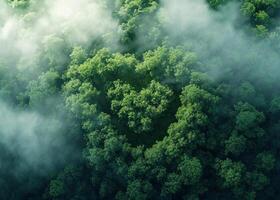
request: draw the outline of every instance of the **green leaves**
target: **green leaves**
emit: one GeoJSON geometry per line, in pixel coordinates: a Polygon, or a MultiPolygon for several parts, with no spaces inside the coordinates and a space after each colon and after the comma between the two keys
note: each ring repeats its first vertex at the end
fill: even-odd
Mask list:
{"type": "Polygon", "coordinates": [[[184,157],[182,161],[179,165],[178,168],[181,174],[180,178],[181,178],[184,184],[188,185],[192,185],[198,183],[202,175],[202,166],[200,162],[197,158],[192,158],[184,157]]]}
{"type": "Polygon", "coordinates": [[[31,0],[8,0],[13,8],[18,8],[23,9],[28,7],[29,5],[29,1],[31,0]]]}
{"type": "Polygon", "coordinates": [[[219,8],[217,7],[224,5],[222,4],[226,4],[229,0],[206,0],[209,2],[210,6],[214,8],[219,8]]]}
{"type": "Polygon", "coordinates": [[[160,83],[153,81],[150,84],[146,89],[142,89],[140,92],[136,92],[133,87],[128,84],[124,84],[119,81],[115,81],[113,87],[108,90],[108,97],[112,100],[111,106],[112,110],[117,113],[119,117],[124,119],[128,121],[128,125],[131,129],[137,133],[145,132],[151,130],[152,126],[152,121],[154,120],[167,109],[168,104],[172,95],[172,91],[167,87],[161,85],[160,83]]]}
{"type": "Polygon", "coordinates": [[[216,168],[218,172],[218,174],[222,180],[222,185],[227,188],[236,187],[238,187],[242,182],[243,177],[245,172],[245,165],[240,162],[233,162],[232,160],[228,159],[224,160],[218,160],[216,164],[216,168]]]}
{"type": "Polygon", "coordinates": [[[241,10],[243,14],[248,16],[250,17],[254,15],[256,10],[256,8],[254,4],[248,1],[247,1],[243,3],[241,7],[241,10]]]}
{"type": "Polygon", "coordinates": [[[273,113],[279,113],[280,111],[280,97],[276,97],[272,99],[270,106],[270,111],[273,113]]]}
{"type": "Polygon", "coordinates": [[[81,64],[85,61],[87,57],[87,53],[85,51],[82,47],[75,47],[70,55],[71,61],[71,65],[77,65],[81,64]]]}
{"type": "Polygon", "coordinates": [[[245,103],[246,104],[239,103],[236,107],[236,109],[238,113],[236,117],[236,129],[242,132],[248,137],[260,137],[264,135],[264,130],[258,126],[263,122],[264,122],[265,118],[263,113],[257,111],[254,107],[250,105],[245,103]]]}
{"type": "Polygon", "coordinates": [[[276,0],[244,0],[241,6],[241,12],[250,19],[251,24],[255,27],[254,29],[257,36],[261,38],[264,38],[268,36],[268,33],[271,28],[271,24],[276,22],[274,22],[273,18],[277,16],[275,15],[280,5],[278,1],[276,0]]]}
{"type": "MultiPolygon", "coordinates": [[[[77,26],[77,39],[71,37],[71,30],[58,30],[59,34],[29,38],[38,44],[38,54],[30,59],[13,60],[14,54],[0,59],[0,98],[8,101],[19,110],[34,110],[45,116],[62,115],[66,127],[54,133],[55,137],[49,142],[56,143],[63,136],[66,142],[74,141],[72,146],[78,145],[78,150],[67,152],[71,158],[70,162],[76,163],[78,167],[65,166],[63,170],[41,175],[43,179],[52,179],[46,189],[44,180],[39,184],[30,179],[29,174],[15,172],[13,168],[9,169],[9,163],[17,162],[17,155],[12,155],[0,145],[0,151],[3,158],[3,164],[0,181],[2,188],[0,199],[17,199],[10,191],[25,195],[21,199],[41,199],[41,191],[45,191],[44,199],[62,200],[115,199],[123,200],[130,199],[140,200],[183,199],[279,199],[278,189],[279,173],[278,153],[280,149],[279,136],[280,124],[279,120],[280,110],[278,56],[277,47],[280,33],[277,20],[279,16],[280,0],[243,0],[238,3],[228,0],[201,0],[196,9],[207,11],[205,15],[186,15],[187,32],[175,34],[168,34],[174,22],[179,26],[183,24],[177,15],[168,24],[169,19],[164,19],[164,15],[169,12],[167,1],[155,0],[110,0],[102,1],[86,0],[82,2],[101,3],[104,8],[98,11],[111,13],[118,31],[104,34],[85,41],[86,37],[79,38],[82,29],[77,26]],[[240,13],[233,9],[231,3],[240,6],[240,13]],[[79,41],[84,41],[83,46],[72,47],[79,41]],[[250,35],[248,40],[247,33],[255,32],[257,38],[250,35]],[[221,38],[216,36],[224,32],[229,34],[221,38]],[[18,174],[25,178],[17,183],[18,174]],[[207,1],[212,10],[207,10],[207,1]],[[34,188],[43,188],[32,192],[34,188]],[[222,27],[226,30],[215,30],[222,27]],[[6,171],[12,175],[7,176],[6,171]]],[[[23,41],[27,29],[43,30],[44,24],[52,15],[53,10],[47,10],[48,18],[38,18],[45,10],[39,10],[41,2],[33,0],[7,0],[12,8],[7,12],[15,12],[11,20],[6,21],[5,12],[0,13],[4,20],[1,29],[5,38],[19,39],[14,45],[27,55],[32,48],[23,41]],[[16,30],[11,36],[7,33],[13,32],[5,29],[16,30]],[[22,25],[24,30],[17,33],[22,25]]],[[[63,0],[59,2],[58,15],[63,7],[68,14],[67,3],[80,6],[80,1],[73,1],[63,4],[63,0]]],[[[76,21],[83,12],[76,13],[68,19],[76,21]]],[[[170,5],[175,10],[180,7],[183,0],[170,5]]],[[[61,28],[56,25],[46,32],[61,28]]],[[[98,31],[100,27],[92,27],[91,31],[98,31]]],[[[11,150],[19,143],[15,142],[11,146],[11,150]]],[[[39,130],[45,137],[48,132],[39,130]]],[[[56,151],[62,155],[65,151],[56,151]]],[[[6,47],[4,40],[3,53],[6,47]]],[[[47,0],[42,4],[50,4],[47,0]]]]}
{"type": "Polygon", "coordinates": [[[268,152],[261,152],[263,153],[259,153],[256,158],[256,165],[257,169],[266,171],[270,171],[274,168],[276,160],[273,154],[268,152]]]}
{"type": "MultiPolygon", "coordinates": [[[[135,48],[135,43],[138,37],[137,38],[137,33],[139,33],[142,25],[146,22],[143,21],[143,16],[147,16],[151,17],[155,14],[159,7],[158,0],[128,0],[130,1],[124,0],[126,1],[121,1],[121,4],[116,13],[120,22],[121,26],[121,35],[120,42],[126,46],[129,50],[135,48]]],[[[145,27],[145,32],[150,30],[147,30],[145,27]]]]}
{"type": "Polygon", "coordinates": [[[180,97],[181,101],[183,105],[194,104],[201,104],[201,105],[206,107],[209,104],[214,104],[218,102],[219,98],[215,96],[203,89],[202,89],[196,85],[190,84],[184,88],[180,97]]]}
{"type": "Polygon", "coordinates": [[[31,81],[28,86],[28,90],[27,94],[29,97],[29,104],[34,108],[41,109],[47,107],[51,108],[55,98],[57,98],[59,94],[58,93],[61,87],[61,82],[62,82],[61,78],[57,72],[52,70],[48,71],[48,72],[44,73],[40,76],[39,76],[38,80],[31,81]]]}
{"type": "Polygon", "coordinates": [[[144,54],[144,61],[136,66],[136,71],[146,76],[150,76],[151,78],[171,85],[173,84],[183,86],[190,80],[190,71],[196,66],[197,62],[197,58],[195,53],[191,52],[186,52],[180,48],[168,48],[164,47],[159,47],[153,51],[149,51],[144,54]]]}
{"type": "MultiPolygon", "coordinates": [[[[106,49],[102,49],[97,52],[93,58],[89,59],[84,63],[79,66],[77,70],[79,77],[84,80],[93,81],[94,84],[99,87],[103,87],[109,82],[113,81],[119,78],[125,80],[132,81],[130,76],[133,76],[135,66],[137,63],[137,61],[133,55],[122,55],[118,53],[116,54],[112,54],[106,49]]],[[[68,75],[71,76],[71,74],[68,75]]]]}
{"type": "MultiPolygon", "coordinates": [[[[275,167],[275,156],[269,151],[265,151],[262,143],[269,135],[265,128],[267,112],[263,109],[266,105],[265,97],[259,93],[259,88],[255,86],[254,82],[243,80],[235,85],[227,82],[219,83],[200,70],[196,55],[179,47],[174,48],[165,46],[157,48],[138,55],[113,53],[106,49],[99,50],[89,59],[81,48],[75,49],[71,56],[71,66],[66,73],[67,82],[64,86],[64,92],[67,106],[81,121],[82,127],[86,134],[86,147],[84,153],[85,158],[91,169],[92,186],[101,198],[131,199],[172,199],[183,195],[187,198],[197,198],[204,195],[214,195],[213,188],[217,188],[223,198],[226,194],[239,198],[255,198],[262,191],[269,182],[269,175],[275,167]]],[[[276,117],[278,112],[278,101],[277,96],[271,101],[270,110],[276,117]]]]}
{"type": "Polygon", "coordinates": [[[230,153],[234,155],[240,155],[246,148],[246,143],[247,139],[242,135],[238,135],[238,133],[234,132],[233,132],[229,138],[225,142],[225,153],[228,154],[230,153]]]}
{"type": "Polygon", "coordinates": [[[150,199],[153,193],[153,189],[152,184],[147,181],[135,180],[128,185],[127,192],[126,194],[128,199],[135,200],[141,200],[150,199]]]}
{"type": "Polygon", "coordinates": [[[63,195],[65,191],[64,190],[64,185],[62,181],[58,180],[52,180],[50,183],[50,192],[49,190],[50,196],[53,196],[51,197],[55,198],[59,197],[63,195]]]}

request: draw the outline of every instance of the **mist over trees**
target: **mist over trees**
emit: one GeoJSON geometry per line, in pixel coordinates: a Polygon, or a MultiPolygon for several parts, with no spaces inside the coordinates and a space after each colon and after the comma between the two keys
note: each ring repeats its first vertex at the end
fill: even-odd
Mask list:
{"type": "Polygon", "coordinates": [[[116,199],[120,200],[179,199],[193,200],[202,199],[217,200],[224,199],[267,200],[280,198],[278,186],[280,179],[280,83],[280,26],[279,19],[280,2],[276,0],[76,0],[37,1],[33,0],[0,0],[0,196],[2,200],[83,200],[116,199]]]}

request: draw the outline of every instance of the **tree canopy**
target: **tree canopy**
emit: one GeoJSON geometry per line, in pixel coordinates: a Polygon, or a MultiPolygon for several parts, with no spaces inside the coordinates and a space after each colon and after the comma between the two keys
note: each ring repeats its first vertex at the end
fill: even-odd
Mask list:
{"type": "MultiPolygon", "coordinates": [[[[203,199],[233,199],[257,200],[280,199],[278,185],[280,178],[279,152],[280,148],[280,129],[279,40],[279,18],[280,0],[214,0],[200,1],[196,11],[207,9],[209,19],[203,19],[207,13],[199,12],[200,16],[193,16],[186,13],[180,16],[180,6],[184,8],[183,1],[175,0],[169,11],[172,15],[174,8],[181,18],[176,18],[168,29],[166,11],[167,1],[151,0],[92,1],[99,5],[98,9],[105,9],[117,28],[104,33],[98,27],[108,22],[104,19],[99,19],[100,25],[87,24],[88,28],[102,34],[88,37],[86,42],[79,43],[66,35],[78,30],[79,26],[74,30],[69,31],[65,23],[57,34],[46,34],[57,28],[56,23],[46,31],[43,27],[47,17],[51,18],[51,11],[34,26],[44,37],[34,37],[31,41],[35,43],[40,40],[34,55],[29,55],[33,51],[21,40],[17,41],[14,53],[8,56],[0,51],[0,108],[4,100],[17,112],[36,113],[37,119],[58,119],[64,125],[54,133],[48,130],[56,124],[52,121],[34,132],[40,133],[34,138],[52,136],[48,142],[58,145],[62,137],[63,143],[56,148],[48,149],[58,157],[53,161],[46,156],[39,159],[49,163],[49,171],[40,166],[37,173],[23,169],[14,167],[21,158],[17,148],[17,135],[8,143],[5,139],[7,129],[0,123],[0,136],[4,138],[0,142],[0,199],[84,200],[101,199],[136,200],[157,199],[161,200],[182,199],[192,200],[203,199]],[[24,49],[23,54],[17,48],[23,43],[24,49]],[[181,31],[182,26],[186,26],[187,30],[181,31]],[[178,31],[180,36],[174,38],[178,31]],[[21,54],[28,55],[22,58],[21,54]]],[[[30,15],[40,16],[40,3],[32,0],[8,0],[4,2],[10,12],[20,19],[25,19],[30,15]]],[[[18,33],[20,38],[33,28],[23,26],[23,31],[18,33]]],[[[2,17],[0,12],[0,43],[2,39],[2,17]]],[[[9,128],[17,133],[22,132],[21,128],[9,128]]],[[[37,150],[43,148],[44,143],[38,143],[37,150]]],[[[32,162],[26,165],[31,169],[36,165],[32,162]]],[[[75,20],[80,15],[66,16],[75,20]]],[[[187,0],[187,4],[194,5],[195,1],[187,0]]],[[[7,117],[6,113],[0,109],[3,118],[7,117]]],[[[32,151],[27,157],[32,160],[32,151]]],[[[46,0],[42,4],[49,4],[46,0]]]]}

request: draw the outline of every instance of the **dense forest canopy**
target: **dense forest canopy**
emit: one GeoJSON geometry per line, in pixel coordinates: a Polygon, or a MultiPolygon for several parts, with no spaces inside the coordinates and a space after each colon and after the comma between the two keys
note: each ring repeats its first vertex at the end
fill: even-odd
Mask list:
{"type": "Polygon", "coordinates": [[[280,0],[84,0],[0,0],[0,193],[0,200],[83,200],[116,199],[120,200],[179,199],[194,200],[201,199],[218,200],[222,199],[267,200],[280,198],[278,186],[280,182],[280,29],[280,0]]]}

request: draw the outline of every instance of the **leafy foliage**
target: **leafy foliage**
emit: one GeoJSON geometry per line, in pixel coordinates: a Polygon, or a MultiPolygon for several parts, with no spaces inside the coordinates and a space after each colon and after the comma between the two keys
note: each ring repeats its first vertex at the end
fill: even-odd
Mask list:
{"type": "MultiPolygon", "coordinates": [[[[279,75],[266,77],[257,70],[265,74],[269,69],[265,68],[273,62],[269,59],[258,63],[258,52],[248,49],[245,56],[245,65],[234,52],[221,61],[217,53],[224,50],[209,49],[211,59],[205,59],[206,54],[200,55],[198,49],[208,52],[207,44],[202,44],[197,48],[193,48],[193,44],[175,44],[163,30],[158,12],[162,5],[162,1],[152,0],[124,0],[114,1],[105,1],[113,10],[112,15],[118,21],[121,34],[119,41],[120,48],[110,48],[104,43],[98,44],[99,38],[84,46],[77,46],[70,44],[60,35],[49,35],[42,43],[42,50],[35,65],[40,68],[31,79],[16,68],[14,74],[8,69],[15,64],[0,60],[0,98],[10,102],[17,108],[36,111],[45,116],[63,115],[68,128],[57,134],[65,135],[65,141],[72,141],[79,151],[77,159],[65,161],[64,165],[46,176],[40,177],[38,186],[31,185],[29,189],[24,183],[28,174],[22,180],[9,169],[8,164],[13,163],[17,155],[13,155],[7,150],[1,147],[0,172],[0,199],[43,199],[58,200],[117,199],[121,200],[172,199],[280,199],[278,188],[280,164],[279,166],[280,97],[279,75]],[[212,73],[219,74],[215,67],[221,65],[226,72],[224,77],[215,77],[212,73]],[[12,195],[17,185],[23,185],[17,196],[12,195]],[[9,157],[7,164],[3,161],[9,157]]],[[[279,35],[276,22],[279,18],[278,12],[280,5],[278,0],[240,0],[239,26],[243,22],[253,40],[270,42],[275,44],[279,35]]],[[[9,0],[9,4],[19,13],[27,11],[31,1],[9,0]]],[[[231,0],[208,0],[209,6],[218,13],[231,0]]],[[[191,41],[196,44],[201,41],[191,41]]]]}

